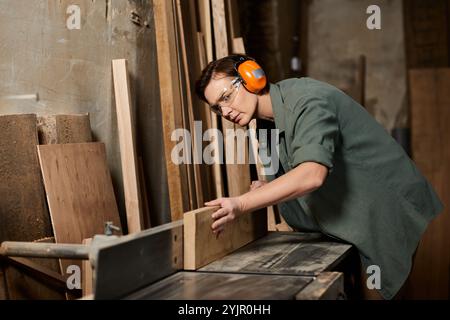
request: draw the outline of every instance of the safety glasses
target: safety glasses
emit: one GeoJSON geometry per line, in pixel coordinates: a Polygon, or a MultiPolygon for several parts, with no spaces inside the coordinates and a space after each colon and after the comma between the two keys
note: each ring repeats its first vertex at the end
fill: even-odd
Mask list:
{"type": "Polygon", "coordinates": [[[224,88],[220,96],[216,102],[216,103],[210,106],[212,111],[217,114],[221,116],[223,115],[222,108],[231,106],[235,100],[238,94],[239,90],[241,86],[241,82],[240,78],[236,77],[231,82],[229,86],[229,87],[224,88]]]}

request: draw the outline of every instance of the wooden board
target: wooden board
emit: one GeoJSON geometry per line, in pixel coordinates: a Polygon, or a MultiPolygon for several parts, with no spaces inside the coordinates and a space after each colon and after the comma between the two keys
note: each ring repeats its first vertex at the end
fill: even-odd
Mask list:
{"type": "MultiPolygon", "coordinates": [[[[83,260],[82,263],[81,274],[82,272],[82,295],[83,297],[88,296],[93,294],[93,271],[90,260],[83,260]]],[[[92,237],[88,239],[84,239],[83,242],[84,245],[91,245],[92,241],[92,237]]]]}
{"type": "Polygon", "coordinates": [[[215,272],[256,273],[288,275],[303,275],[316,276],[325,271],[331,271],[350,254],[352,246],[348,244],[333,242],[319,234],[314,234],[291,232],[270,232],[268,235],[249,244],[244,247],[229,254],[224,257],[213,262],[200,269],[200,271],[215,272]]]}
{"type": "MultiPolygon", "coordinates": [[[[225,57],[229,54],[227,24],[225,13],[225,5],[224,0],[212,0],[212,6],[216,57],[218,59],[225,57]]],[[[237,163],[236,159],[227,159],[231,164],[226,164],[226,168],[228,189],[228,196],[232,197],[240,195],[248,191],[251,183],[250,174],[250,170],[247,159],[246,164],[235,164],[237,163]]],[[[236,146],[236,137],[226,134],[233,131],[230,130],[243,129],[222,117],[222,124],[224,139],[225,150],[233,145],[235,150],[234,154],[236,155],[237,151],[236,146]]]]}
{"type": "Polygon", "coordinates": [[[160,87],[160,92],[164,145],[171,215],[172,221],[182,219],[183,212],[187,211],[189,206],[189,191],[187,188],[187,174],[185,165],[176,165],[171,159],[171,153],[177,142],[171,140],[171,135],[174,130],[178,128],[183,128],[179,76],[179,68],[177,58],[177,47],[175,35],[175,16],[172,1],[162,0],[154,0],[153,2],[157,52],[158,68],[160,87]]]}
{"type": "Polygon", "coordinates": [[[139,179],[136,152],[134,122],[132,111],[130,90],[126,59],[117,59],[112,61],[117,118],[119,137],[121,159],[123,183],[125,198],[126,214],[127,218],[128,232],[133,233],[143,230],[143,216],[141,199],[139,183],[139,179]]]}
{"type": "MultiPolygon", "coordinates": [[[[214,181],[215,192],[216,198],[224,197],[224,188],[221,169],[220,161],[219,152],[214,152],[214,162],[212,165],[212,174],[214,181]]],[[[202,33],[198,33],[198,41],[200,61],[200,65],[202,70],[206,67],[206,52],[204,40],[204,37],[202,33]]],[[[208,104],[204,103],[204,108],[209,110],[209,118],[207,114],[205,115],[206,123],[208,128],[217,129],[218,127],[218,116],[214,112],[210,111],[210,108],[208,104]]],[[[214,149],[218,151],[220,147],[217,139],[214,139],[212,143],[214,144],[214,149]]]]}
{"type": "Polygon", "coordinates": [[[201,156],[202,145],[197,143],[198,139],[202,142],[202,136],[197,137],[198,133],[195,129],[195,125],[193,97],[191,89],[191,79],[193,75],[190,70],[189,65],[195,65],[195,61],[198,56],[193,52],[194,46],[192,46],[191,37],[197,34],[190,34],[189,29],[186,29],[184,25],[189,17],[186,13],[186,9],[184,13],[187,17],[183,18],[183,9],[181,4],[181,0],[176,0],[176,9],[178,32],[180,40],[180,49],[181,63],[183,70],[183,77],[180,81],[184,80],[185,98],[185,103],[184,108],[187,112],[188,116],[185,124],[185,128],[188,128],[191,134],[192,149],[191,165],[188,165],[188,171],[190,169],[193,180],[192,186],[190,186],[191,210],[195,209],[204,205],[201,174],[199,162],[202,158],[197,159],[198,152],[201,156]],[[188,62],[188,49],[190,54],[194,54],[188,62]]]}
{"type": "Polygon", "coordinates": [[[39,116],[37,119],[37,124],[39,140],[39,144],[51,144],[74,143],[92,142],[92,138],[89,115],[88,113],[83,115],[55,115],[39,116]]]}
{"type": "Polygon", "coordinates": [[[212,62],[213,58],[213,46],[212,35],[211,12],[211,5],[210,0],[198,0],[199,14],[200,30],[204,37],[206,63],[212,62]]]}
{"type": "Polygon", "coordinates": [[[140,185],[141,198],[142,202],[143,214],[143,228],[146,229],[150,229],[152,225],[149,205],[147,193],[147,185],[145,179],[145,175],[143,162],[142,157],[139,157],[138,160],[139,177],[140,181],[139,185],[140,185]]]}
{"type": "Polygon", "coordinates": [[[415,257],[415,261],[406,292],[407,298],[422,299],[449,299],[450,281],[449,275],[450,265],[450,235],[448,231],[450,227],[450,149],[448,145],[448,138],[450,134],[450,95],[449,91],[450,83],[450,69],[419,69],[410,71],[410,77],[412,148],[413,158],[420,170],[434,187],[444,205],[444,210],[437,218],[432,221],[422,239],[415,257]]]}
{"type": "Polygon", "coordinates": [[[262,214],[252,213],[241,216],[231,223],[226,224],[224,232],[220,233],[218,239],[212,232],[211,227],[212,221],[211,214],[217,210],[217,207],[208,208],[210,207],[192,211],[184,214],[184,270],[196,270],[224,256],[265,235],[267,231],[266,215],[262,214]]]}
{"type": "Polygon", "coordinates": [[[134,300],[144,299],[159,300],[251,300],[293,300],[298,293],[307,285],[313,281],[313,277],[257,275],[221,273],[187,272],[179,272],[127,297],[127,299],[134,300]]]}
{"type": "MultiPolygon", "coordinates": [[[[116,226],[120,226],[119,215],[109,170],[107,164],[105,147],[104,143],[83,143],[78,144],[44,145],[38,146],[38,151],[47,197],[56,243],[68,243],[81,244],[84,239],[92,237],[96,234],[103,234],[105,221],[112,221],[116,226]]],[[[63,260],[62,265],[62,271],[65,272],[70,264],[81,265],[80,261],[63,260]]]]}
{"type": "Polygon", "coordinates": [[[51,230],[50,218],[45,203],[44,188],[42,184],[36,147],[38,140],[36,125],[36,115],[4,115],[0,116],[0,198],[0,241],[31,241],[52,235],[51,230]]]}

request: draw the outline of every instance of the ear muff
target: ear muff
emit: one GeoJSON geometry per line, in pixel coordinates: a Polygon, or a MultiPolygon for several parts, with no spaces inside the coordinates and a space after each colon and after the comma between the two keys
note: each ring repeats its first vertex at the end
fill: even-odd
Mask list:
{"type": "Polygon", "coordinates": [[[256,61],[252,60],[246,60],[237,63],[236,69],[239,75],[243,81],[244,86],[249,92],[257,94],[263,89],[264,89],[267,83],[267,79],[265,73],[261,67],[256,61]]]}

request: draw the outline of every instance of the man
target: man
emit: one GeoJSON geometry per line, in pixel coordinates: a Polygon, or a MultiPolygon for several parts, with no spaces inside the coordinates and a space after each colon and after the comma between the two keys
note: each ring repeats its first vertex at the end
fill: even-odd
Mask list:
{"type": "Polygon", "coordinates": [[[262,70],[255,61],[245,55],[233,55],[210,63],[205,69],[197,83],[196,90],[199,97],[208,103],[214,112],[244,127],[254,118],[272,120],[279,131],[279,154],[281,166],[274,179],[266,184],[254,182],[250,191],[237,197],[216,199],[205,205],[222,207],[213,214],[212,232],[220,232],[228,222],[239,216],[267,206],[278,204],[287,223],[296,229],[317,231],[353,244],[358,249],[364,270],[371,265],[379,266],[381,273],[381,287],[378,291],[385,300],[393,298],[407,278],[412,266],[412,257],[430,220],[442,210],[442,205],[433,189],[401,147],[392,138],[358,103],[333,86],[308,78],[290,79],[269,85],[262,70]]]}

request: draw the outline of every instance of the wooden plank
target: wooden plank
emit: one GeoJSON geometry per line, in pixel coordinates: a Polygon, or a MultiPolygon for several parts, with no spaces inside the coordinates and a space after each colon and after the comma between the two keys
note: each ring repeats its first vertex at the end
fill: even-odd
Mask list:
{"type": "MultiPolygon", "coordinates": [[[[204,204],[202,183],[199,163],[201,159],[197,159],[198,150],[201,155],[202,145],[197,145],[198,138],[202,141],[202,137],[198,137],[197,138],[198,133],[195,129],[194,118],[194,111],[193,98],[191,88],[191,73],[189,69],[189,64],[187,56],[187,47],[192,50],[194,46],[189,46],[189,31],[188,29],[186,33],[188,36],[185,36],[185,30],[181,4],[181,0],[176,0],[176,9],[178,24],[178,29],[180,40],[182,66],[184,71],[184,79],[186,91],[186,102],[185,109],[187,109],[189,122],[186,126],[190,129],[192,144],[192,165],[190,166],[193,170],[194,180],[194,188],[190,188],[190,192],[195,194],[190,196],[195,199],[193,207],[191,204],[191,209],[195,209],[204,204]]],[[[194,52],[190,52],[194,54],[193,61],[195,57],[197,57],[194,52]]],[[[194,64],[196,62],[191,61],[190,64],[194,64]]]]}
{"type": "MultiPolygon", "coordinates": [[[[81,271],[82,275],[82,296],[85,297],[93,294],[93,272],[90,260],[83,260],[82,265],[81,271]]],[[[88,239],[84,239],[83,242],[84,245],[91,245],[92,241],[92,237],[88,239]]]]}
{"type": "Polygon", "coordinates": [[[209,207],[192,211],[184,214],[184,270],[196,270],[224,256],[265,235],[267,231],[266,224],[266,215],[257,214],[256,212],[240,216],[234,221],[228,224],[223,232],[217,237],[212,233],[211,228],[212,221],[211,214],[217,210],[217,207],[209,207]]]}
{"type": "MultiPolygon", "coordinates": [[[[90,238],[97,234],[103,234],[105,221],[112,221],[116,226],[120,226],[119,216],[110,174],[107,164],[105,147],[104,143],[84,143],[80,144],[38,145],[38,151],[47,197],[56,243],[82,244],[83,239],[90,238]]],[[[67,270],[68,266],[72,264],[81,266],[80,261],[62,260],[61,265],[63,271],[67,270]]]]}
{"type": "Polygon", "coordinates": [[[139,183],[136,152],[134,122],[132,111],[130,90],[128,73],[127,68],[127,61],[124,59],[117,59],[112,61],[117,118],[122,169],[123,184],[125,197],[126,214],[127,218],[128,232],[133,233],[141,231],[143,227],[142,207],[139,183]]]}
{"type": "MultiPolygon", "coordinates": [[[[214,153],[214,161],[212,173],[213,173],[214,184],[216,193],[216,198],[224,197],[224,188],[221,169],[220,160],[220,156],[218,151],[220,147],[218,139],[214,139],[213,142],[214,148],[217,152],[214,153]]],[[[206,67],[206,54],[203,35],[200,32],[198,35],[198,42],[200,54],[200,64],[202,70],[206,67]]],[[[209,110],[210,116],[205,118],[210,119],[210,124],[208,121],[207,124],[208,128],[216,129],[217,131],[218,125],[218,118],[216,114],[209,110]]],[[[205,102],[204,107],[210,110],[210,108],[205,102]]]]}
{"type": "MultiPolygon", "coordinates": [[[[225,57],[229,54],[228,43],[228,36],[225,13],[225,5],[224,0],[212,0],[212,6],[216,57],[218,59],[225,57]]],[[[227,159],[225,160],[231,164],[226,164],[228,191],[228,195],[231,197],[238,196],[248,191],[251,182],[248,162],[245,164],[235,164],[237,163],[236,159],[227,159]]],[[[236,137],[230,133],[239,128],[243,129],[222,117],[222,125],[224,136],[225,149],[234,147],[236,157],[236,137]]]]}
{"type": "Polygon", "coordinates": [[[39,140],[39,144],[51,144],[74,143],[92,142],[92,137],[90,123],[89,114],[85,114],[81,115],[50,115],[37,117],[37,124],[39,140]]]}
{"type": "Polygon", "coordinates": [[[182,218],[183,212],[187,211],[189,206],[188,199],[189,191],[186,184],[187,178],[186,168],[182,165],[176,165],[171,159],[171,153],[177,142],[171,140],[171,134],[176,128],[183,128],[179,76],[179,68],[177,58],[177,46],[175,36],[175,19],[172,1],[160,0],[153,1],[155,27],[157,50],[158,70],[160,85],[160,92],[165,155],[171,214],[172,221],[178,220],[182,218]]]}
{"type": "Polygon", "coordinates": [[[213,44],[212,35],[211,12],[211,5],[210,0],[198,0],[199,13],[200,27],[201,32],[204,36],[206,59],[206,63],[212,62],[213,58],[213,44]]]}
{"type": "Polygon", "coordinates": [[[315,233],[279,232],[270,232],[266,236],[251,243],[211,263],[200,269],[200,271],[215,272],[252,273],[277,274],[286,275],[316,276],[325,271],[333,271],[350,254],[352,246],[348,244],[333,242],[319,234],[315,233]]]}
{"type": "Polygon", "coordinates": [[[144,229],[148,229],[151,228],[151,218],[149,205],[147,193],[147,185],[145,179],[145,175],[143,162],[142,157],[138,158],[139,175],[140,183],[139,182],[140,188],[143,211],[143,225],[144,229]]]}
{"type": "Polygon", "coordinates": [[[219,273],[187,272],[179,272],[171,276],[134,294],[130,295],[125,299],[136,300],[142,299],[161,300],[250,300],[293,300],[296,294],[312,281],[313,277],[258,275],[219,273]]]}
{"type": "Polygon", "coordinates": [[[450,135],[450,96],[448,88],[450,87],[450,68],[441,69],[423,69],[411,70],[409,75],[411,102],[411,125],[413,158],[418,167],[435,189],[444,206],[443,212],[431,222],[423,236],[415,257],[415,261],[406,292],[407,299],[449,299],[450,241],[450,235],[448,231],[450,224],[450,189],[449,185],[450,177],[450,148],[446,147],[447,140],[450,135]]]}
{"type": "Polygon", "coordinates": [[[338,272],[324,272],[319,275],[315,280],[311,282],[296,295],[295,300],[342,300],[346,298],[344,290],[344,277],[342,273],[338,272]]]}

